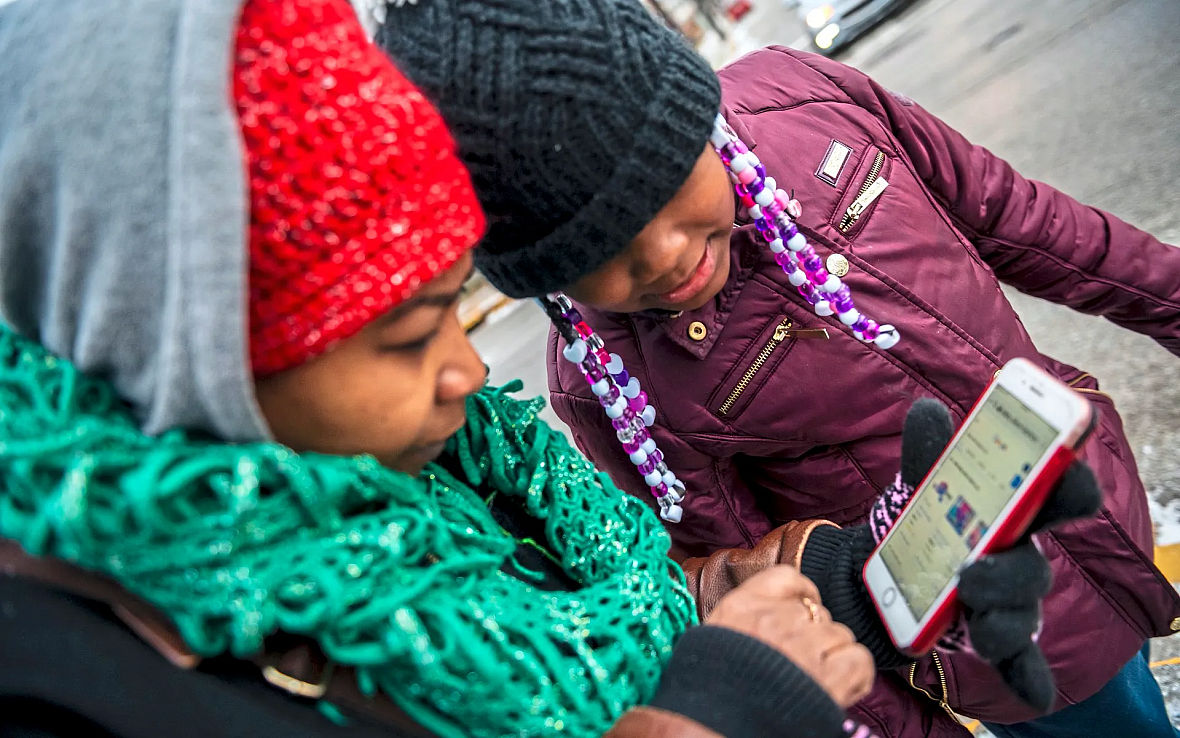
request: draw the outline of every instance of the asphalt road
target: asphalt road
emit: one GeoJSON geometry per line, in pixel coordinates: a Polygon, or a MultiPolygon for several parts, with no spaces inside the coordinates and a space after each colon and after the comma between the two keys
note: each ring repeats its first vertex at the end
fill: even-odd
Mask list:
{"type": "MultiPolygon", "coordinates": [[[[1180,240],[1180,1],[1162,0],[921,0],[856,44],[841,59],[865,71],[887,87],[912,98],[1012,164],[1026,176],[1051,183],[1084,202],[1106,209],[1176,245],[1180,240]]],[[[1115,399],[1121,411],[1155,509],[1161,544],[1180,543],[1180,361],[1150,341],[1095,318],[1014,293],[1011,298],[1043,352],[1091,372],[1115,399]]],[[[529,393],[542,394],[546,389],[543,356],[546,321],[538,309],[528,304],[479,330],[474,338],[492,366],[493,381],[522,377],[529,393]]],[[[755,0],[758,5],[739,30],[743,46],[798,42],[799,24],[773,0],[755,0]]],[[[1164,665],[1157,670],[1176,718],[1180,717],[1180,665],[1164,665]]],[[[1177,638],[1156,643],[1157,660],[1180,655],[1177,638]]]]}

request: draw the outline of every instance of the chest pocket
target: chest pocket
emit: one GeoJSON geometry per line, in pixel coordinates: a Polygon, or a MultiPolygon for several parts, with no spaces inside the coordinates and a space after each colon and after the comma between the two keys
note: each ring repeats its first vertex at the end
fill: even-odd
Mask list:
{"type": "Polygon", "coordinates": [[[708,406],[714,414],[730,423],[742,414],[778,366],[792,350],[798,340],[828,339],[827,328],[808,328],[800,326],[789,316],[779,315],[766,323],[735,364],[730,368],[725,377],[708,401],[708,406]]]}

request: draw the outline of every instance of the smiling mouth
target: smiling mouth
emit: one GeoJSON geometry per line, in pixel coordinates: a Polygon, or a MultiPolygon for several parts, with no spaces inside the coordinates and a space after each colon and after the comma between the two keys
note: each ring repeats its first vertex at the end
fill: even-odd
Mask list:
{"type": "Polygon", "coordinates": [[[678,304],[689,300],[701,292],[713,277],[716,267],[716,259],[711,248],[707,245],[701,258],[691,274],[677,287],[658,296],[659,300],[666,304],[678,304]]]}

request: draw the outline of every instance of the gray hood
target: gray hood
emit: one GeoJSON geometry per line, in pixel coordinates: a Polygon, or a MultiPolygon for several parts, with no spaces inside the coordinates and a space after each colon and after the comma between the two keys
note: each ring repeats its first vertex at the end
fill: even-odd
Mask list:
{"type": "Polygon", "coordinates": [[[243,154],[231,94],[232,51],[240,0],[15,0],[0,9],[0,320],[91,374],[108,379],[139,413],[145,431],[152,434],[179,427],[211,432],[228,441],[259,440],[270,435],[253,394],[247,347],[247,200],[243,154]]]}

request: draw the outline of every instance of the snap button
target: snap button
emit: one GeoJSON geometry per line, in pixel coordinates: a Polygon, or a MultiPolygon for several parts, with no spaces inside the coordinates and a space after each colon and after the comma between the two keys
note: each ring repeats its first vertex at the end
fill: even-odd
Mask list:
{"type": "Polygon", "coordinates": [[[839,277],[843,277],[848,273],[850,266],[848,259],[841,254],[833,253],[827,259],[826,264],[826,268],[829,273],[839,277]]]}
{"type": "Polygon", "coordinates": [[[1180,631],[1180,617],[1179,617],[1172,620],[1170,624],[1170,629],[1174,632],[1180,631]]]}
{"type": "Polygon", "coordinates": [[[695,341],[701,341],[705,339],[707,335],[707,328],[702,322],[694,321],[688,326],[688,334],[691,339],[695,341]]]}

